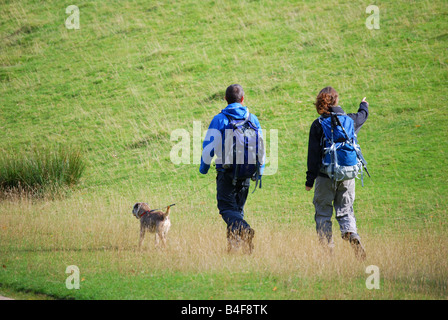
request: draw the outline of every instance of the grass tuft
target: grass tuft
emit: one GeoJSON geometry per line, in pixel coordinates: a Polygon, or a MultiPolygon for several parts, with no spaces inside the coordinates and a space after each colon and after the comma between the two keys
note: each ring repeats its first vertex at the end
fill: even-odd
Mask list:
{"type": "Polygon", "coordinates": [[[47,149],[37,150],[29,154],[17,153],[6,153],[0,156],[0,194],[20,194],[24,193],[38,196],[48,194],[60,193],[61,190],[75,186],[79,181],[85,168],[85,166],[80,150],[60,149],[57,151],[52,151],[47,149]]]}

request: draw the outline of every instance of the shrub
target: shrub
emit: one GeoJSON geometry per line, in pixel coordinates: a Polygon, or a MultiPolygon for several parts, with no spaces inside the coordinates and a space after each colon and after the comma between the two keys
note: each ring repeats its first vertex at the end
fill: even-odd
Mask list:
{"type": "Polygon", "coordinates": [[[48,192],[58,192],[62,189],[72,187],[78,183],[85,168],[80,150],[69,150],[60,148],[58,151],[45,150],[37,150],[29,154],[19,153],[5,153],[0,156],[0,193],[21,192],[36,194],[44,194],[48,192]]]}

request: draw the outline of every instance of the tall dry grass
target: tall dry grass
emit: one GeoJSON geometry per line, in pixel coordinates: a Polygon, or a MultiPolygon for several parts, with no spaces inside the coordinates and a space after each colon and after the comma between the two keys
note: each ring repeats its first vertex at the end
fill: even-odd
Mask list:
{"type": "MultiPolygon", "coordinates": [[[[260,279],[267,277],[276,277],[292,293],[307,282],[310,286],[305,293],[313,297],[314,292],[321,283],[328,283],[331,298],[357,298],[346,285],[355,281],[362,287],[367,275],[365,271],[367,266],[374,265],[379,268],[381,281],[380,298],[397,298],[397,292],[409,292],[409,296],[405,295],[400,297],[445,298],[447,291],[448,267],[448,242],[442,233],[430,229],[410,231],[403,227],[388,229],[379,235],[372,231],[361,234],[368,255],[366,261],[358,261],[348,243],[340,239],[338,230],[334,230],[336,246],[332,257],[319,246],[313,225],[305,226],[299,221],[288,223],[270,222],[252,215],[251,222],[256,231],[254,254],[250,255],[240,253],[230,254],[226,253],[225,225],[216,212],[208,214],[194,213],[195,207],[174,207],[171,216],[173,226],[168,236],[167,248],[155,248],[153,234],[147,234],[143,248],[138,250],[139,222],[131,214],[132,205],[124,198],[117,197],[103,203],[88,199],[45,201],[37,203],[28,198],[4,203],[2,207],[0,226],[0,251],[4,257],[21,259],[26,264],[26,256],[46,257],[39,267],[57,274],[64,264],[80,263],[85,278],[92,277],[96,273],[111,273],[123,276],[155,272],[212,275],[230,275],[235,274],[260,275],[260,279]]],[[[369,297],[366,290],[360,297],[369,297]]]]}

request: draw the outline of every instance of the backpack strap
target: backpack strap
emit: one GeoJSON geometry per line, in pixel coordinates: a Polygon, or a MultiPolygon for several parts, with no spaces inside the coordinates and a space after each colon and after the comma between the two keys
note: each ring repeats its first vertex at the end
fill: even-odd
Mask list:
{"type": "MultiPolygon", "coordinates": [[[[332,113],[332,118],[333,116],[332,120],[334,119],[336,125],[341,127],[344,134],[345,135],[347,140],[350,141],[350,139],[345,129],[342,125],[338,117],[338,114],[334,113],[332,113]]],[[[332,129],[333,127],[333,120],[332,122],[332,129]]]]}
{"type": "Polygon", "coordinates": [[[257,167],[255,175],[255,186],[253,192],[252,190],[252,195],[256,190],[259,183],[259,188],[262,188],[262,175],[261,177],[259,173],[260,165],[260,164],[257,159],[257,167]]]}
{"type": "MultiPolygon", "coordinates": [[[[247,114],[245,118],[244,117],[244,121],[241,122],[241,125],[249,121],[251,113],[250,115],[250,113],[248,108],[246,106],[247,111],[247,114]]],[[[229,123],[233,120],[238,120],[233,117],[227,114],[226,114],[221,111],[222,114],[228,119],[229,123]]]]}

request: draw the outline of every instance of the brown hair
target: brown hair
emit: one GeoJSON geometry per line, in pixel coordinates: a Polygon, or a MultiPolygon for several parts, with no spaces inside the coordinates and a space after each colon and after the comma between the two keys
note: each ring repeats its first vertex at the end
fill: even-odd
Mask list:
{"type": "Polygon", "coordinates": [[[329,108],[338,104],[338,94],[335,89],[329,86],[330,87],[326,87],[320,91],[316,99],[315,105],[317,110],[318,114],[322,115],[325,114],[329,114],[330,112],[329,108]]]}

